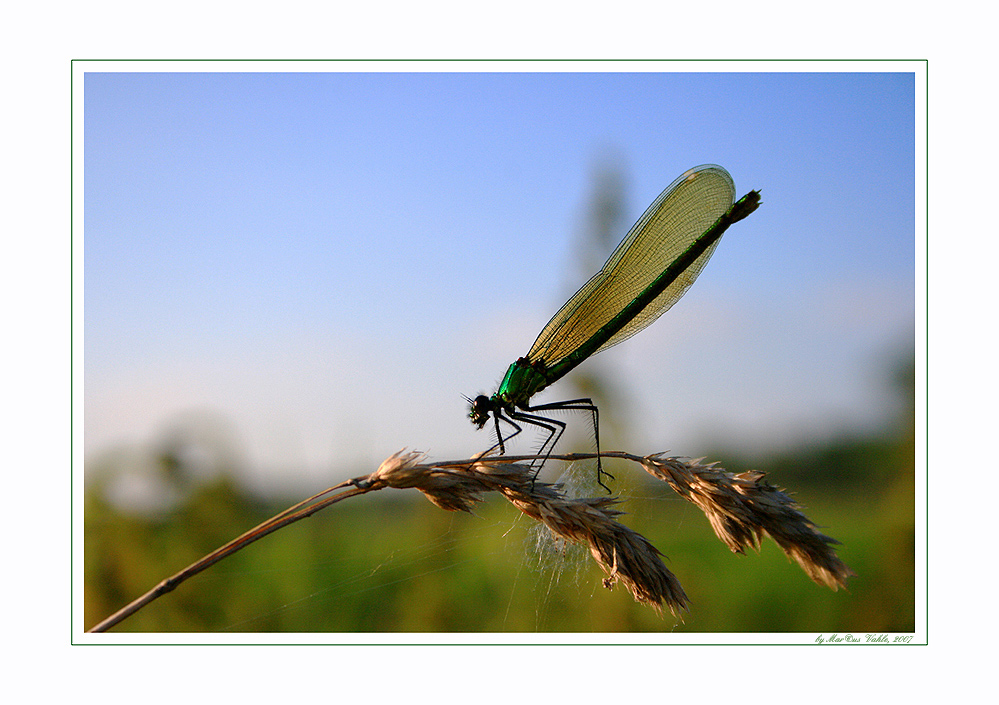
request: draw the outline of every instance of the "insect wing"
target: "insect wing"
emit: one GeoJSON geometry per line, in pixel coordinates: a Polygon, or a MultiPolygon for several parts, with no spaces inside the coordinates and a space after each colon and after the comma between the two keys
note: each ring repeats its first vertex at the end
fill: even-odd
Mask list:
{"type": "MultiPolygon", "coordinates": [[[[555,365],[587,341],[643,291],[675,260],[732,206],[735,194],[734,182],[727,171],[717,165],[704,165],[687,171],[672,183],[646,211],[611,255],[604,265],[555,315],[542,331],[527,356],[528,360],[543,360],[549,366],[555,365]]],[[[680,299],[702,270],[716,247],[717,242],[710,247],[652,302],[598,348],[598,352],[618,344],[648,326],[680,299]]]]}

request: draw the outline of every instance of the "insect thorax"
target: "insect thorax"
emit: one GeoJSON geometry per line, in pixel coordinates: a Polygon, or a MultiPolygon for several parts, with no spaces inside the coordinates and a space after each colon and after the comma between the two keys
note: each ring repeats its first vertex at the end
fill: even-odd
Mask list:
{"type": "Polygon", "coordinates": [[[515,406],[523,408],[527,407],[531,398],[550,384],[547,374],[547,367],[542,360],[530,361],[522,357],[510,366],[493,399],[498,404],[502,406],[515,406]]]}

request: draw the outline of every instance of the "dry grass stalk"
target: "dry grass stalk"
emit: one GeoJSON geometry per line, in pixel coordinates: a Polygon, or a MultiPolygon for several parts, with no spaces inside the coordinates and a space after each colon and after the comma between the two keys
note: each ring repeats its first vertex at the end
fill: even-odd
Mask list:
{"type": "Polygon", "coordinates": [[[734,552],[743,553],[747,546],[759,550],[761,538],[767,534],[816,582],[836,590],[845,586],[848,577],[855,575],[841,560],[831,546],[840,542],[817,531],[815,525],[800,511],[800,507],[784,492],[764,481],[764,474],[759,472],[733,474],[716,467],[716,463],[701,464],[700,459],[684,462],[676,458],[654,455],[644,459],[642,463],[647,472],[666,482],[679,494],[699,507],[708,518],[717,536],[734,552]]]}
{"type": "MultiPolygon", "coordinates": [[[[299,503],[250,530],[164,581],[91,629],[91,633],[106,631],[186,580],[263,537],[346,498],[389,487],[416,488],[442,509],[469,512],[487,491],[499,491],[520,510],[568,541],[587,543],[594,558],[607,575],[603,583],[608,589],[620,580],[637,600],[661,611],[664,604],[675,616],[688,607],[688,599],[675,576],[662,564],[660,552],[646,538],[613,519],[624,513],[612,507],[619,501],[613,497],[570,499],[557,486],[535,480],[533,468],[521,461],[536,461],[538,456],[476,457],[466,460],[421,465],[422,453],[400,451],[384,461],[373,474],[345,481],[299,503]]],[[[658,455],[643,457],[621,452],[603,452],[600,457],[624,459],[641,464],[652,475],[668,483],[675,491],[704,511],[719,538],[735,552],[742,553],[748,545],[758,549],[763,535],[768,535],[817,582],[837,590],[853,574],[830,546],[839,542],[816,531],[815,526],[785,493],[763,481],[762,472],[733,474],[709,464],[658,455]]],[[[598,457],[593,454],[550,455],[550,459],[572,461],[598,457]]]]}

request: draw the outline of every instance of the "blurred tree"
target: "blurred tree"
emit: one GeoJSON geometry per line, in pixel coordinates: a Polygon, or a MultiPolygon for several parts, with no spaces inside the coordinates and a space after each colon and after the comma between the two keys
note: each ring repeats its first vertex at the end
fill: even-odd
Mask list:
{"type": "MultiPolygon", "coordinates": [[[[565,286],[567,300],[601,268],[609,255],[622,239],[629,226],[625,218],[626,187],[627,179],[622,160],[609,155],[605,155],[597,161],[593,170],[591,192],[587,200],[584,219],[575,245],[574,266],[570,267],[571,275],[565,286]]],[[[627,446],[627,402],[602,356],[596,356],[569,374],[562,384],[561,397],[566,398],[590,398],[600,410],[601,445],[603,449],[622,448],[627,446]]],[[[582,443],[593,444],[592,432],[586,424],[574,424],[560,446],[562,452],[586,448],[582,443]]]]}

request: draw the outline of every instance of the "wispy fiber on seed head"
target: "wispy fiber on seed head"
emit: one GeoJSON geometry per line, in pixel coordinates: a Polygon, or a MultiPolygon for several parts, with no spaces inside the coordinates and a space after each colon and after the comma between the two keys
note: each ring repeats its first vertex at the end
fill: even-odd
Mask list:
{"type": "Polygon", "coordinates": [[[611,507],[619,501],[615,497],[569,499],[557,491],[554,486],[536,482],[529,493],[519,488],[501,490],[509,501],[530,517],[542,523],[554,534],[570,541],[588,544],[591,554],[607,575],[602,584],[609,589],[620,580],[638,601],[660,610],[664,603],[674,615],[687,608],[688,599],[675,575],[667,569],[660,558],[663,554],[643,536],[612,518],[624,513],[611,507]]]}
{"type": "Polygon", "coordinates": [[[556,535],[572,542],[587,544],[593,557],[608,576],[602,582],[608,589],[620,580],[638,601],[650,605],[661,612],[663,604],[675,615],[687,607],[688,599],[676,577],[666,568],[661,559],[662,554],[646,538],[615,520],[622,512],[612,507],[619,500],[609,497],[571,499],[562,494],[557,486],[535,480],[535,473],[529,465],[498,460],[480,458],[467,465],[445,467],[419,464],[422,454],[400,452],[385,460],[376,472],[358,482],[359,486],[371,489],[390,487],[419,489],[432,502],[443,509],[469,511],[489,491],[498,491],[525,514],[540,522],[556,535]]]}
{"type": "Polygon", "coordinates": [[[686,462],[677,458],[655,455],[645,458],[643,466],[650,474],[666,482],[680,495],[700,508],[708,518],[717,536],[734,552],[743,553],[746,547],[759,548],[763,535],[768,535],[817,583],[836,589],[846,586],[847,579],[855,574],[840,559],[831,546],[840,542],[817,531],[815,525],[800,511],[800,507],[784,492],[766,482],[762,472],[730,473],[716,466],[716,462],[704,465],[698,460],[686,462]]]}

